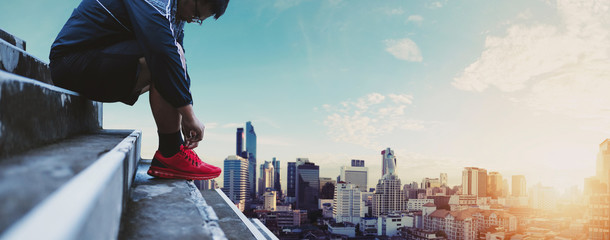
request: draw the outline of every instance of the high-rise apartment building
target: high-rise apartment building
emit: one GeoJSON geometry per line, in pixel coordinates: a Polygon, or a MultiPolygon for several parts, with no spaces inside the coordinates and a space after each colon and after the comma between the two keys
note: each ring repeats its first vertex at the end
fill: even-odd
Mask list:
{"type": "Polygon", "coordinates": [[[339,179],[344,182],[353,184],[357,186],[360,190],[364,192],[368,191],[368,167],[365,167],[364,160],[352,160],[351,166],[341,166],[339,179]]]}
{"type": "Polygon", "coordinates": [[[296,205],[297,209],[310,211],[318,209],[319,191],[319,166],[318,166],[311,162],[306,158],[298,158],[296,164],[296,205]]]}
{"type": "Polygon", "coordinates": [[[488,196],[494,198],[492,199],[497,199],[497,198],[502,196],[503,182],[502,175],[498,172],[489,172],[487,184],[487,190],[488,196]]]}
{"type": "Polygon", "coordinates": [[[274,184],[273,188],[277,193],[277,195],[281,197],[282,196],[282,192],[280,174],[280,161],[273,157],[272,162],[272,164],[274,168],[274,184]]]}
{"type": "Polygon", "coordinates": [[[384,214],[403,211],[406,207],[405,198],[402,188],[401,182],[396,173],[396,158],[392,149],[388,148],[381,152],[382,156],[383,166],[382,173],[384,173],[382,177],[378,182],[377,186],[373,195],[372,208],[372,216],[377,217],[384,214]]]}
{"type": "Polygon", "coordinates": [[[463,170],[462,181],[462,195],[475,195],[479,197],[487,197],[487,170],[482,168],[471,167],[467,167],[463,170]]]}
{"type": "Polygon", "coordinates": [[[248,174],[249,194],[252,199],[256,198],[256,184],[257,180],[256,176],[257,176],[256,172],[257,160],[256,158],[257,154],[257,137],[253,126],[249,120],[246,124],[245,135],[246,133],[246,148],[248,164],[248,174]]]}
{"type": "Polygon", "coordinates": [[[364,215],[364,203],[362,200],[362,194],[361,190],[354,185],[349,183],[343,182],[338,182],[335,186],[335,192],[333,202],[333,217],[337,223],[344,222],[348,222],[356,224],[360,224],[360,220],[364,215]]]}
{"type": "Polygon", "coordinates": [[[295,202],[296,200],[296,162],[288,162],[287,169],[287,190],[286,194],[288,203],[289,202],[295,202]]]}
{"type": "Polygon", "coordinates": [[[448,187],[448,177],[447,173],[440,173],[440,183],[441,187],[448,187]]]}
{"type": "Polygon", "coordinates": [[[512,196],[517,197],[523,197],[527,195],[526,192],[527,188],[526,187],[526,180],[524,175],[513,175],[512,178],[512,196]]]}
{"type": "Polygon", "coordinates": [[[239,203],[243,204],[245,201],[247,192],[248,162],[247,160],[241,157],[233,155],[229,155],[224,161],[224,167],[223,172],[224,176],[223,181],[223,186],[222,190],[234,203],[239,204],[239,203]]]}

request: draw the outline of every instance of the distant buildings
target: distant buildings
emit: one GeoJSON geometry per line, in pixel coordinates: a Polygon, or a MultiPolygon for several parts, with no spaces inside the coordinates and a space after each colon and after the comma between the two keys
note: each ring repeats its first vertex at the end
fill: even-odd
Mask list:
{"type": "Polygon", "coordinates": [[[447,173],[440,173],[440,181],[441,187],[448,187],[448,178],[447,173]]]}
{"type": "Polygon", "coordinates": [[[589,220],[588,233],[588,239],[601,240],[605,240],[610,239],[610,158],[610,139],[607,139],[599,145],[599,151],[596,164],[596,175],[597,176],[585,179],[585,196],[588,200],[588,208],[587,215],[589,220]]]}
{"type": "Polygon", "coordinates": [[[396,158],[393,151],[389,148],[381,152],[383,164],[383,176],[379,180],[373,196],[372,207],[372,216],[376,217],[394,212],[402,212],[405,208],[405,197],[402,188],[401,182],[396,173],[396,158]]]}
{"type": "Polygon", "coordinates": [[[525,176],[521,175],[513,175],[512,178],[512,196],[517,197],[522,197],[526,196],[526,181],[525,176]]]}
{"type": "Polygon", "coordinates": [[[556,209],[557,205],[558,198],[558,194],[552,187],[548,187],[542,186],[540,183],[532,187],[530,196],[530,203],[531,207],[535,209],[552,210],[556,209]]]}
{"type": "Polygon", "coordinates": [[[368,185],[368,169],[365,165],[364,160],[352,160],[351,166],[341,166],[340,171],[340,180],[347,183],[351,183],[357,186],[361,191],[366,192],[368,185]]]}
{"type": "Polygon", "coordinates": [[[335,185],[335,195],[333,203],[333,217],[337,223],[344,222],[348,222],[356,224],[359,224],[361,218],[364,217],[364,213],[365,207],[361,197],[362,197],[362,191],[353,184],[342,182],[340,182],[335,185]]]}
{"type": "Polygon", "coordinates": [[[296,164],[296,208],[303,210],[318,210],[319,190],[319,166],[318,166],[311,162],[306,158],[298,158],[296,164]]]}
{"type": "Polygon", "coordinates": [[[487,197],[487,170],[485,169],[473,167],[466,167],[462,173],[462,195],[475,195],[479,197],[487,197]]]}
{"type": "Polygon", "coordinates": [[[489,172],[487,184],[487,196],[492,197],[490,198],[496,199],[503,196],[503,191],[502,193],[503,186],[503,182],[502,175],[498,172],[489,172]]]}
{"type": "Polygon", "coordinates": [[[421,188],[424,189],[433,188],[437,188],[441,187],[441,182],[439,178],[424,178],[423,180],[422,178],[421,188]]]}
{"type": "Polygon", "coordinates": [[[246,200],[248,181],[248,161],[241,157],[233,155],[227,157],[224,161],[224,168],[223,172],[224,176],[223,181],[223,186],[222,190],[234,203],[244,205],[246,200]]]}
{"type": "Polygon", "coordinates": [[[478,234],[483,231],[491,227],[501,226],[508,231],[517,231],[517,218],[510,214],[499,211],[483,210],[476,208],[470,208],[465,210],[455,211],[448,211],[443,209],[437,210],[430,213],[430,210],[424,210],[424,229],[434,231],[444,231],[448,239],[478,239],[478,234]]]}

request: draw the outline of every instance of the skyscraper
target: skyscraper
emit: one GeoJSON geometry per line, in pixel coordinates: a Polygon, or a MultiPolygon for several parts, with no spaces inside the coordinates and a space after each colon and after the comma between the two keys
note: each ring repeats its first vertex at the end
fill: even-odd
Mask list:
{"type": "Polygon", "coordinates": [[[223,172],[224,176],[223,186],[222,190],[233,202],[237,204],[239,203],[244,204],[246,197],[247,183],[248,163],[246,159],[233,155],[229,155],[224,161],[224,168],[223,172]]]}
{"type": "Polygon", "coordinates": [[[337,223],[344,222],[348,222],[358,224],[361,218],[364,214],[364,203],[361,198],[362,194],[361,190],[357,188],[354,184],[351,184],[343,182],[338,182],[335,186],[335,196],[333,200],[333,217],[337,223]]]}
{"type": "Polygon", "coordinates": [[[377,186],[373,195],[372,208],[372,213],[373,217],[377,217],[381,215],[404,210],[406,207],[404,194],[402,190],[402,185],[400,180],[396,174],[396,159],[393,150],[389,148],[381,152],[382,156],[383,166],[382,173],[385,173],[378,182],[377,186]]]}
{"type": "Polygon", "coordinates": [[[244,140],[244,135],[243,128],[237,128],[236,137],[236,156],[242,156],[243,158],[242,154],[244,150],[244,144],[243,146],[244,140]]]}
{"type": "Polygon", "coordinates": [[[518,197],[522,197],[526,196],[526,181],[525,176],[521,175],[513,175],[512,178],[512,196],[518,197]]]}
{"type": "Polygon", "coordinates": [[[364,167],[364,160],[352,160],[351,166],[341,166],[340,171],[340,177],[339,175],[340,180],[347,183],[351,183],[357,186],[360,190],[364,192],[368,191],[368,167],[364,167]]]}
{"type": "Polygon", "coordinates": [[[296,200],[296,162],[288,162],[287,171],[287,199],[285,199],[289,202],[295,202],[296,200]]]}
{"type": "Polygon", "coordinates": [[[585,179],[585,194],[588,199],[588,205],[587,218],[589,219],[588,234],[588,239],[599,240],[606,240],[610,239],[610,158],[610,139],[607,139],[599,145],[599,152],[597,157],[596,170],[596,175],[597,176],[585,179]]]}
{"type": "MultiPolygon", "coordinates": [[[[382,151],[383,158],[382,167],[382,176],[385,176],[388,172],[389,168],[389,164],[393,164],[391,165],[395,167],[396,165],[396,158],[395,158],[393,150],[392,150],[389,148],[387,148],[387,149],[382,151]]],[[[396,171],[394,170],[396,169],[392,168],[393,171],[396,171]]]]}
{"type": "Polygon", "coordinates": [[[319,166],[318,166],[311,162],[306,158],[298,158],[296,164],[296,205],[297,209],[310,211],[318,209],[319,191],[319,166]]]}
{"type": "Polygon", "coordinates": [[[473,167],[467,167],[463,170],[462,183],[462,195],[475,195],[479,197],[487,197],[487,170],[485,169],[473,167]]]}
{"type": "Polygon", "coordinates": [[[610,139],[606,139],[606,140],[602,142],[599,146],[599,151],[597,156],[596,171],[596,176],[600,182],[606,185],[606,187],[610,186],[609,180],[610,178],[610,139]]]}
{"type": "Polygon", "coordinates": [[[246,148],[248,163],[248,174],[249,194],[252,199],[256,198],[256,171],[257,161],[256,157],[257,145],[257,139],[256,134],[252,125],[249,120],[246,124],[246,148]]]}
{"type": "Polygon", "coordinates": [[[281,198],[282,194],[281,193],[282,191],[280,179],[280,161],[273,157],[272,162],[272,164],[274,168],[274,184],[273,188],[281,198]]]}
{"type": "Polygon", "coordinates": [[[488,196],[494,198],[492,199],[496,199],[501,196],[502,196],[502,188],[503,184],[502,179],[502,175],[498,172],[489,172],[487,185],[488,191],[488,196]]]}

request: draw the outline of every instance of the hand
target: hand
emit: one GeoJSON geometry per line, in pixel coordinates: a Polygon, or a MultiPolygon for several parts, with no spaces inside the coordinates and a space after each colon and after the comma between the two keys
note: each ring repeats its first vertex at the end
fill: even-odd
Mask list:
{"type": "MultiPolygon", "coordinates": [[[[192,149],[197,147],[199,142],[203,139],[205,126],[198,119],[194,114],[191,107],[188,108],[192,111],[186,111],[183,113],[181,113],[182,117],[182,121],[181,124],[182,128],[182,132],[184,136],[185,142],[185,148],[192,149]]],[[[182,108],[178,111],[183,110],[182,108]]]]}

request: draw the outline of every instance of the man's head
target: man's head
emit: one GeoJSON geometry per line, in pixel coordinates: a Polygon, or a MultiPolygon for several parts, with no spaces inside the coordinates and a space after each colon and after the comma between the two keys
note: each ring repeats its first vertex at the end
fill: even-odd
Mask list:
{"type": "Polygon", "coordinates": [[[212,16],[216,19],[223,15],[228,5],[229,0],[178,0],[177,17],[181,20],[189,22],[197,22],[201,24],[208,17],[212,16]]]}

